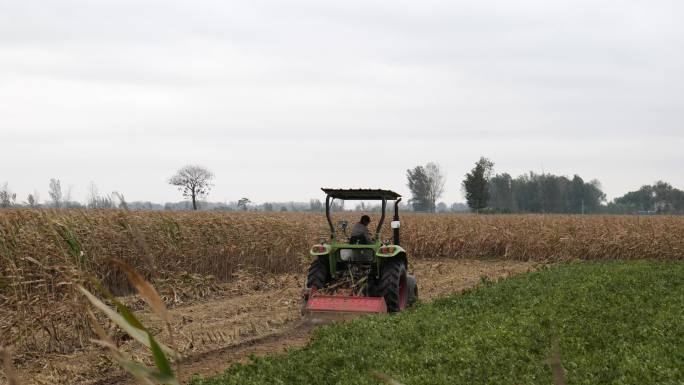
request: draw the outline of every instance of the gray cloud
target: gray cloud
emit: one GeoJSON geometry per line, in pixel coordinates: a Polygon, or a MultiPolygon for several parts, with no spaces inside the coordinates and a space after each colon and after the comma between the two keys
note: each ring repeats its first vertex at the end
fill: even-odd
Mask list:
{"type": "Polygon", "coordinates": [[[516,174],[531,170],[599,178],[611,197],[662,177],[683,188],[684,103],[682,3],[675,1],[482,1],[446,2],[347,1],[343,2],[295,1],[212,2],[122,1],[98,2],[65,0],[57,3],[0,1],[0,182],[6,180],[21,197],[36,189],[45,191],[49,177],[59,177],[83,196],[88,182],[94,179],[101,191],[120,190],[131,199],[172,200],[178,194],[163,181],[185,162],[205,164],[218,174],[213,198],[233,200],[246,195],[255,200],[305,199],[316,195],[320,185],[385,186],[405,192],[404,171],[416,164],[437,160],[449,172],[446,201],[460,200],[460,178],[481,154],[494,158],[498,170],[516,174]]]}

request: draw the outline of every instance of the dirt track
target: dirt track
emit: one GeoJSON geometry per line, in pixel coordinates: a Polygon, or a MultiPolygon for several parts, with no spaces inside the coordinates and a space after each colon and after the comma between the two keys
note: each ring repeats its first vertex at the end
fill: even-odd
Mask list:
{"type": "MultiPolygon", "coordinates": [[[[311,327],[300,322],[300,295],[304,275],[278,275],[261,281],[246,278],[230,285],[221,297],[210,300],[177,307],[171,310],[178,346],[185,358],[182,362],[182,378],[186,379],[193,374],[208,376],[221,372],[235,362],[245,362],[251,354],[259,355],[280,353],[289,348],[305,346],[308,341],[311,327]]],[[[441,260],[417,260],[413,269],[419,284],[421,300],[426,301],[447,294],[461,291],[474,285],[484,276],[494,279],[508,276],[533,269],[533,263],[506,261],[441,260]]],[[[94,348],[68,355],[52,356],[41,362],[25,363],[19,370],[25,384],[128,384],[133,382],[108,360],[102,352],[94,348]]],[[[143,312],[140,317],[144,324],[156,331],[161,331],[161,326],[152,315],[143,312]]],[[[133,357],[145,358],[141,352],[131,345],[127,347],[133,357]]]]}

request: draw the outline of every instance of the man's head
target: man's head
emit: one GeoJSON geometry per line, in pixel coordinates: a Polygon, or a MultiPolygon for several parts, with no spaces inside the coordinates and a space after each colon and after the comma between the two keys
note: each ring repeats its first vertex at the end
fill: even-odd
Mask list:
{"type": "Polygon", "coordinates": [[[363,215],[360,220],[360,223],[366,226],[371,222],[370,217],[367,215],[363,215]]]}

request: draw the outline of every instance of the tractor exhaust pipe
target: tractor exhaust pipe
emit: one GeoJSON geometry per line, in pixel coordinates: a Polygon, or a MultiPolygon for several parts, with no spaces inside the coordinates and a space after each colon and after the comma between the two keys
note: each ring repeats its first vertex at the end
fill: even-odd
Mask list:
{"type": "MultiPolygon", "coordinates": [[[[393,243],[396,245],[400,245],[400,229],[398,228],[394,228],[393,231],[393,243]]],[[[394,206],[394,212],[393,221],[399,221],[399,216],[398,207],[399,203],[401,200],[401,198],[399,198],[395,201],[394,206]]]]}

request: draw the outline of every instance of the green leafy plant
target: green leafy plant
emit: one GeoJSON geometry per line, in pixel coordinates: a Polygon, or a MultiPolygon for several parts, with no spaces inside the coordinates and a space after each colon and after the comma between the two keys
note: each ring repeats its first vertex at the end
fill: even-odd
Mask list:
{"type": "Polygon", "coordinates": [[[369,316],[349,322],[325,326],[315,330],[312,340],[306,348],[290,351],[285,355],[256,358],[249,364],[237,364],[218,377],[193,380],[192,385],[233,385],[300,384],[375,385],[382,383],[395,385],[520,384],[678,384],[684,377],[684,322],[684,264],[680,261],[606,261],[567,263],[480,286],[463,294],[442,298],[430,304],[422,304],[396,316],[369,316]]]}
{"type": "MultiPolygon", "coordinates": [[[[170,358],[178,361],[179,357],[175,349],[170,348],[156,340],[150,332],[138,319],[134,313],[113,296],[96,281],[92,280],[93,285],[114,305],[114,309],[98,298],[81,285],[77,286],[79,290],[91,304],[136,341],[148,348],[154,360],[155,368],[151,368],[139,362],[131,360],[124,352],[119,349],[113,340],[103,329],[92,312],[88,309],[88,313],[93,329],[99,338],[94,342],[108,349],[115,361],[125,370],[135,377],[138,382],[145,384],[162,384],[179,385],[177,374],[179,370],[178,366],[175,374],[171,367],[170,358]]],[[[112,262],[124,271],[131,282],[157,315],[166,323],[170,338],[173,345],[173,336],[166,307],[154,287],[130,266],[122,261],[112,260],[112,262]]]]}

